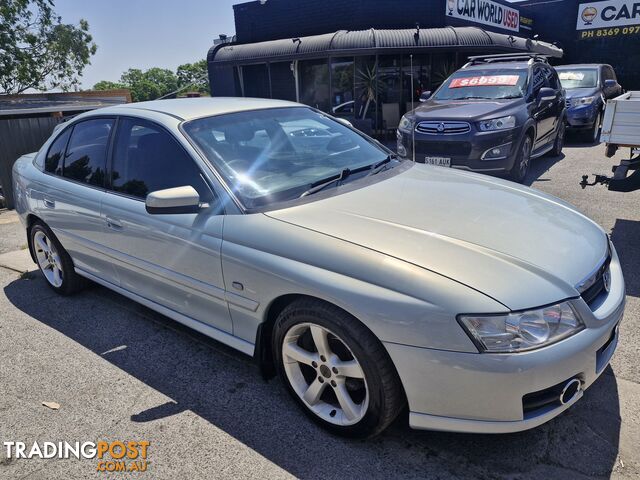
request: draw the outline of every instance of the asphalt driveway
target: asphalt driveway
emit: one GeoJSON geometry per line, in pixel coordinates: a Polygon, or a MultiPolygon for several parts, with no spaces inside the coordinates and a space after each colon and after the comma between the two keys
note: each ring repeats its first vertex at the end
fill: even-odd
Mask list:
{"type": "MultiPolygon", "coordinates": [[[[582,173],[607,173],[614,162],[605,158],[603,146],[569,145],[563,157],[536,160],[530,178],[533,186],[569,201],[610,231],[622,262],[627,284],[627,306],[620,343],[612,364],[571,410],[533,431],[506,435],[468,435],[408,430],[406,414],[379,438],[367,441],[349,441],[333,437],[309,422],[294,404],[279,381],[263,382],[252,360],[97,285],[69,299],[55,296],[37,273],[26,274],[0,267],[0,441],[44,441],[149,440],[149,471],[135,475],[141,478],[398,478],[638,478],[640,474],[640,274],[640,192],[618,195],[598,186],[582,191],[578,184],[582,173]],[[60,410],[50,410],[41,402],[58,402],[60,410]]],[[[0,478],[82,478],[93,475],[117,478],[124,474],[97,472],[95,460],[41,460],[7,459],[4,450],[0,454],[0,478]]],[[[19,249],[24,242],[20,227],[7,212],[0,214],[0,253],[19,249]]]]}

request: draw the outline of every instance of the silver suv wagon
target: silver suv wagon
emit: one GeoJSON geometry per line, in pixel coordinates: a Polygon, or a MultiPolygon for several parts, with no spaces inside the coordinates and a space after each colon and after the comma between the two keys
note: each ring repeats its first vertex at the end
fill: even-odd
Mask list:
{"type": "Polygon", "coordinates": [[[106,108],[83,114],[57,129],[39,152],[18,159],[13,169],[17,210],[27,230],[30,252],[52,289],[64,295],[76,292],[88,278],[258,359],[265,375],[278,372],[294,398],[309,416],[337,434],[363,437],[382,432],[408,403],[410,427],[469,432],[512,432],[541,425],[574,404],[603,371],[616,348],[624,304],[624,281],[615,249],[599,226],[560,200],[507,181],[398,159],[381,145],[322,112],[298,104],[271,100],[210,98],[159,101],[106,108]]]}

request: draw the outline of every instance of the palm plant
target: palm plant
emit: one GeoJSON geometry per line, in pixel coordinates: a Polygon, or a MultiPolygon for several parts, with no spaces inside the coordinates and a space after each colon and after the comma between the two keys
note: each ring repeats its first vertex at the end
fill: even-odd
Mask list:
{"type": "Polygon", "coordinates": [[[376,103],[376,94],[381,84],[381,83],[378,73],[377,62],[372,65],[373,66],[366,65],[364,69],[357,69],[355,86],[365,104],[364,108],[362,110],[361,118],[366,119],[369,107],[372,101],[376,103]]]}

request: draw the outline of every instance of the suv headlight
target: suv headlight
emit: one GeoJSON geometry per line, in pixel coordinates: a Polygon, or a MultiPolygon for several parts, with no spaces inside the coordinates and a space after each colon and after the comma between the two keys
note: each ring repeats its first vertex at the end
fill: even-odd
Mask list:
{"type": "Polygon", "coordinates": [[[481,131],[489,131],[506,129],[510,128],[514,128],[516,125],[516,117],[511,115],[512,116],[507,116],[493,119],[485,120],[479,122],[479,127],[481,131]]]}
{"type": "Polygon", "coordinates": [[[572,106],[574,106],[589,105],[593,103],[596,98],[596,96],[588,96],[590,97],[585,97],[573,98],[572,101],[572,106]]]}
{"type": "Polygon", "coordinates": [[[405,115],[401,118],[398,127],[399,130],[407,132],[412,130],[414,122],[405,115]]]}
{"type": "Polygon", "coordinates": [[[574,334],[583,329],[584,325],[568,302],[563,302],[558,304],[536,309],[500,315],[462,315],[458,317],[459,322],[482,352],[498,353],[526,351],[552,344],[574,334]]]}

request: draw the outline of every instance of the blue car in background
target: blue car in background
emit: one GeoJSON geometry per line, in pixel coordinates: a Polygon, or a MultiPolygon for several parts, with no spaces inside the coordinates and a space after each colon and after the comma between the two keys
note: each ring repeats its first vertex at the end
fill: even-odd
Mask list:
{"type": "Polygon", "coordinates": [[[611,66],[606,64],[575,64],[556,67],[560,81],[566,92],[567,120],[568,129],[580,130],[588,141],[597,143],[603,115],[603,111],[607,100],[622,94],[622,88],[617,81],[615,72],[611,66]]]}

